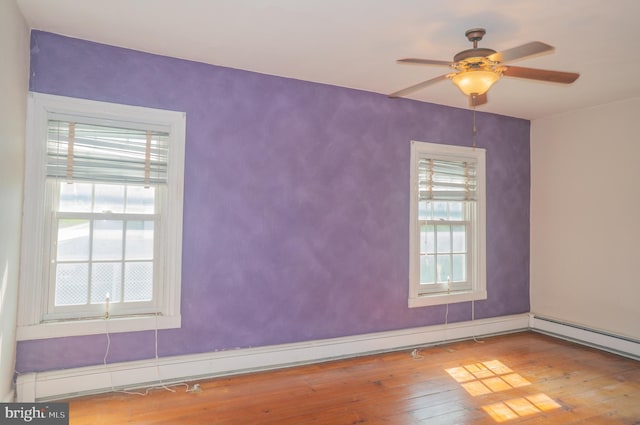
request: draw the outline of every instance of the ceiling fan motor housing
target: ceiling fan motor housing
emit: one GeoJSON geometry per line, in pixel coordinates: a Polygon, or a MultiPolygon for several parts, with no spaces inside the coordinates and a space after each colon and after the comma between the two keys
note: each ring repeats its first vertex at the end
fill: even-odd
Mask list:
{"type": "Polygon", "coordinates": [[[484,58],[497,52],[493,49],[485,48],[474,48],[466,50],[460,52],[455,55],[453,61],[456,62],[462,61],[466,59],[475,57],[480,58],[484,58]]]}
{"type": "Polygon", "coordinates": [[[474,28],[466,31],[465,34],[469,41],[473,43],[473,48],[466,50],[460,52],[454,56],[454,62],[458,62],[470,58],[483,58],[495,53],[497,52],[493,49],[483,48],[478,48],[478,43],[483,37],[486,33],[486,30],[483,28],[474,28]]]}

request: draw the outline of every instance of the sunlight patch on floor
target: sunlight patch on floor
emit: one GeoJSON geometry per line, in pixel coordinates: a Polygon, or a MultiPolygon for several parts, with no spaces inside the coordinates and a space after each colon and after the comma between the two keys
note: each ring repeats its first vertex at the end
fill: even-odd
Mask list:
{"type": "Polygon", "coordinates": [[[558,403],[546,395],[541,393],[536,395],[512,399],[502,402],[496,403],[481,407],[487,413],[497,422],[503,422],[514,419],[540,413],[546,411],[562,407],[558,403]]]}
{"type": "Polygon", "coordinates": [[[485,362],[481,362],[448,369],[446,369],[447,373],[459,383],[470,395],[474,396],[510,390],[510,389],[530,385],[528,381],[498,360],[492,360],[485,362]]]}
{"type": "MultiPolygon", "coordinates": [[[[473,397],[494,393],[505,392],[510,390],[531,385],[530,382],[498,360],[492,360],[446,369],[446,372],[464,388],[473,397]]],[[[547,395],[541,393],[523,397],[513,398],[481,407],[487,413],[497,422],[503,422],[521,417],[529,416],[550,410],[562,407],[547,395]]]]}

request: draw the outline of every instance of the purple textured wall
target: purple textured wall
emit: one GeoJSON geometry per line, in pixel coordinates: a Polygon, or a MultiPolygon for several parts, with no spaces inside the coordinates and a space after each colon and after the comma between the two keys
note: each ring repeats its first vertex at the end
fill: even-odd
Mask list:
{"type": "MultiPolygon", "coordinates": [[[[225,68],[138,52],[47,33],[32,31],[31,91],[187,112],[187,125],[182,288],[182,329],[159,331],[159,355],[164,356],[302,341],[444,323],[444,306],[408,309],[409,183],[410,139],[457,145],[471,145],[471,111],[400,99],[389,99],[383,95],[225,68]]],[[[477,319],[529,311],[529,121],[478,112],[478,146],[487,148],[487,278],[488,300],[476,303],[477,319]]],[[[103,363],[106,341],[103,335],[19,342],[16,369],[22,373],[103,363]]],[[[154,356],[153,331],[111,335],[110,362],[148,358],[154,356]]],[[[472,314],[469,302],[450,306],[449,321],[469,320],[472,314]]]]}

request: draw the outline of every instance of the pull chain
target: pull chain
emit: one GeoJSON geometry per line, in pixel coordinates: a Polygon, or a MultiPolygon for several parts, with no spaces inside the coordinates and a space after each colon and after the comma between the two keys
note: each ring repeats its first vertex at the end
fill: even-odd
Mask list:
{"type": "Polygon", "coordinates": [[[472,116],[473,120],[472,131],[472,147],[475,149],[477,146],[477,137],[476,116],[476,112],[475,101],[472,107],[472,116]]]}

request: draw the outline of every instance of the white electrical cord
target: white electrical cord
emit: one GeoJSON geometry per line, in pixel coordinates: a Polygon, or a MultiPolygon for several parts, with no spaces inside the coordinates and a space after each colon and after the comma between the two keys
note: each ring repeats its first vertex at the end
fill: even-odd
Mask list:
{"type": "Polygon", "coordinates": [[[473,340],[477,343],[484,343],[484,341],[482,340],[478,340],[475,334],[475,328],[474,324],[475,318],[475,300],[472,300],[472,332],[473,340]]]}
{"type": "Polygon", "coordinates": [[[167,391],[175,393],[177,391],[170,387],[181,386],[185,386],[186,388],[185,392],[200,392],[200,387],[198,383],[191,387],[185,382],[181,382],[169,385],[165,384],[161,377],[159,364],[158,347],[158,313],[155,314],[154,344],[155,352],[155,365],[158,378],[160,385],[151,386],[146,388],[144,392],[134,391],[123,389],[119,390],[114,387],[112,372],[108,368],[107,359],[109,354],[111,342],[108,322],[110,318],[109,305],[109,296],[108,293],[106,299],[105,326],[105,333],[107,341],[106,349],[103,359],[103,364],[109,376],[111,388],[112,392],[122,393],[132,395],[147,396],[152,390],[161,388],[167,391]]]}
{"type": "MultiPolygon", "coordinates": [[[[472,336],[473,340],[477,343],[484,343],[484,340],[480,340],[476,337],[475,332],[475,328],[474,324],[475,318],[475,300],[471,300],[471,308],[472,336]]],[[[444,340],[446,341],[446,334],[448,323],[449,305],[448,301],[445,306],[445,317],[444,328],[445,336],[444,340]]],[[[415,360],[421,360],[425,357],[421,355],[419,348],[415,348],[411,353],[412,358],[415,360]]],[[[450,279],[448,279],[448,293],[450,293],[450,279]]]]}

